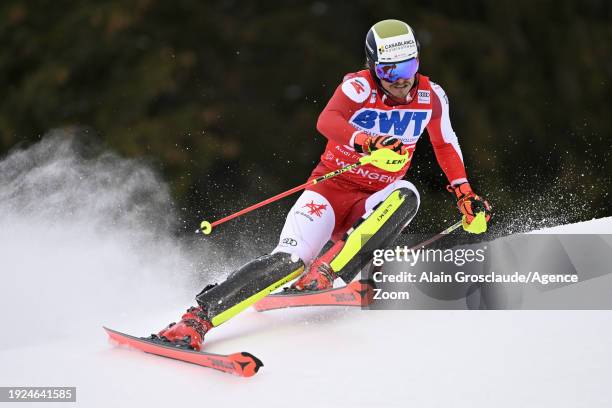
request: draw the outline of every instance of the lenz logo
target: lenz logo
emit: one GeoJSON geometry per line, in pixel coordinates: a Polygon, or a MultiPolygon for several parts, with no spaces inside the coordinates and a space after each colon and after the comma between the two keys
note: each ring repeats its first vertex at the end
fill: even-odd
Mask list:
{"type": "Polygon", "coordinates": [[[389,111],[369,109],[364,109],[354,116],[351,122],[363,129],[370,130],[375,133],[398,136],[404,136],[410,125],[414,125],[412,135],[406,135],[417,137],[422,133],[425,122],[428,116],[428,111],[417,111],[397,110],[389,111]]]}

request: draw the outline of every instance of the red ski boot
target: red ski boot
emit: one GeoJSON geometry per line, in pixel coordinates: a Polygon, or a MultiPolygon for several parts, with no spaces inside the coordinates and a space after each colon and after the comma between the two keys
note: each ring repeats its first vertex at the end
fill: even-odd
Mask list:
{"type": "Polygon", "coordinates": [[[169,342],[181,348],[187,348],[200,351],[203,341],[204,335],[213,327],[201,307],[190,307],[178,323],[172,323],[158,333],[157,337],[163,342],[169,342]]]}
{"type": "Polygon", "coordinates": [[[309,270],[300,276],[297,281],[292,284],[289,290],[298,291],[318,291],[333,288],[333,283],[337,276],[336,274],[330,266],[330,264],[343,247],[345,243],[343,240],[338,240],[333,246],[311,264],[309,270]]]}
{"type": "Polygon", "coordinates": [[[317,258],[313,263],[307,272],[301,275],[297,281],[291,285],[291,290],[304,291],[317,291],[333,288],[333,283],[336,277],[335,273],[327,263],[317,258]]]}

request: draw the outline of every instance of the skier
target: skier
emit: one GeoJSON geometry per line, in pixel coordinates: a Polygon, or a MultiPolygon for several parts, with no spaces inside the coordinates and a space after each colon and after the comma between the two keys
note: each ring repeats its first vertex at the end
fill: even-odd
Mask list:
{"type": "Polygon", "coordinates": [[[456,196],[458,207],[464,217],[464,229],[469,230],[476,213],[484,212],[487,222],[491,216],[489,203],[474,193],[468,182],[458,141],[450,123],[448,99],[442,88],[418,72],[420,46],[411,27],[400,20],[385,20],[377,23],[368,31],[365,44],[367,69],[346,75],[318,119],[317,130],[328,139],[326,148],[310,177],[312,179],[355,162],[378,149],[389,149],[409,157],[401,171],[392,172],[370,165],[365,165],[321,183],[314,184],[306,189],[289,212],[277,246],[271,253],[251,261],[234,272],[220,285],[207,285],[196,297],[197,306],[189,308],[179,323],[173,323],[151,338],[164,342],[170,342],[177,346],[199,350],[206,332],[222,323],[275,290],[298,278],[291,288],[298,291],[330,289],[338,276],[348,284],[366,264],[373,249],[390,245],[418,212],[420,200],[419,193],[413,184],[403,179],[421,134],[427,129],[438,162],[449,181],[448,189],[456,196]]]}

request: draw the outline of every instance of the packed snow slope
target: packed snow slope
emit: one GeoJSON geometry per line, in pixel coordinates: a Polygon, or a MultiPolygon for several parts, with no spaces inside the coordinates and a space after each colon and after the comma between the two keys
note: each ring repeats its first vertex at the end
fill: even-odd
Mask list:
{"type": "MultiPolygon", "coordinates": [[[[207,351],[223,353],[247,350],[263,360],[265,365],[255,377],[247,379],[110,345],[101,325],[139,335],[148,335],[176,318],[192,301],[202,282],[202,273],[215,280],[229,271],[212,261],[222,258],[216,249],[201,243],[197,247],[176,241],[171,235],[172,207],[167,188],[142,164],[105,153],[84,157],[73,140],[52,136],[27,149],[14,151],[0,162],[0,386],[77,386],[77,402],[54,406],[84,407],[191,406],[222,407],[248,406],[285,407],[609,407],[612,400],[612,311],[366,311],[344,308],[307,308],[260,313],[250,310],[211,332],[207,339],[207,351]],[[202,257],[208,269],[202,271],[202,257]]],[[[556,228],[553,232],[612,233],[612,217],[556,228]]],[[[242,256],[256,254],[249,248],[242,256]]]]}

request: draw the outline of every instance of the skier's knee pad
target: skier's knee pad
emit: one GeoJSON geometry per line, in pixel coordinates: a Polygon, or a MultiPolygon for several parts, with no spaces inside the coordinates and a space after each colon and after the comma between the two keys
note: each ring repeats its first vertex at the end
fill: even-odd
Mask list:
{"type": "Polygon", "coordinates": [[[333,270],[347,283],[353,280],[357,273],[370,261],[373,251],[390,245],[410,222],[416,214],[419,206],[419,197],[416,191],[407,187],[402,187],[393,191],[385,200],[380,203],[368,214],[360,219],[347,233],[344,238],[345,244],[343,248],[330,263],[333,270]]]}
{"type": "Polygon", "coordinates": [[[304,263],[300,260],[292,261],[290,254],[278,253],[262,256],[246,264],[234,272],[222,283],[213,287],[209,286],[196,296],[196,301],[206,312],[214,327],[229,319],[267,295],[300,275],[304,269],[304,263]]]}

